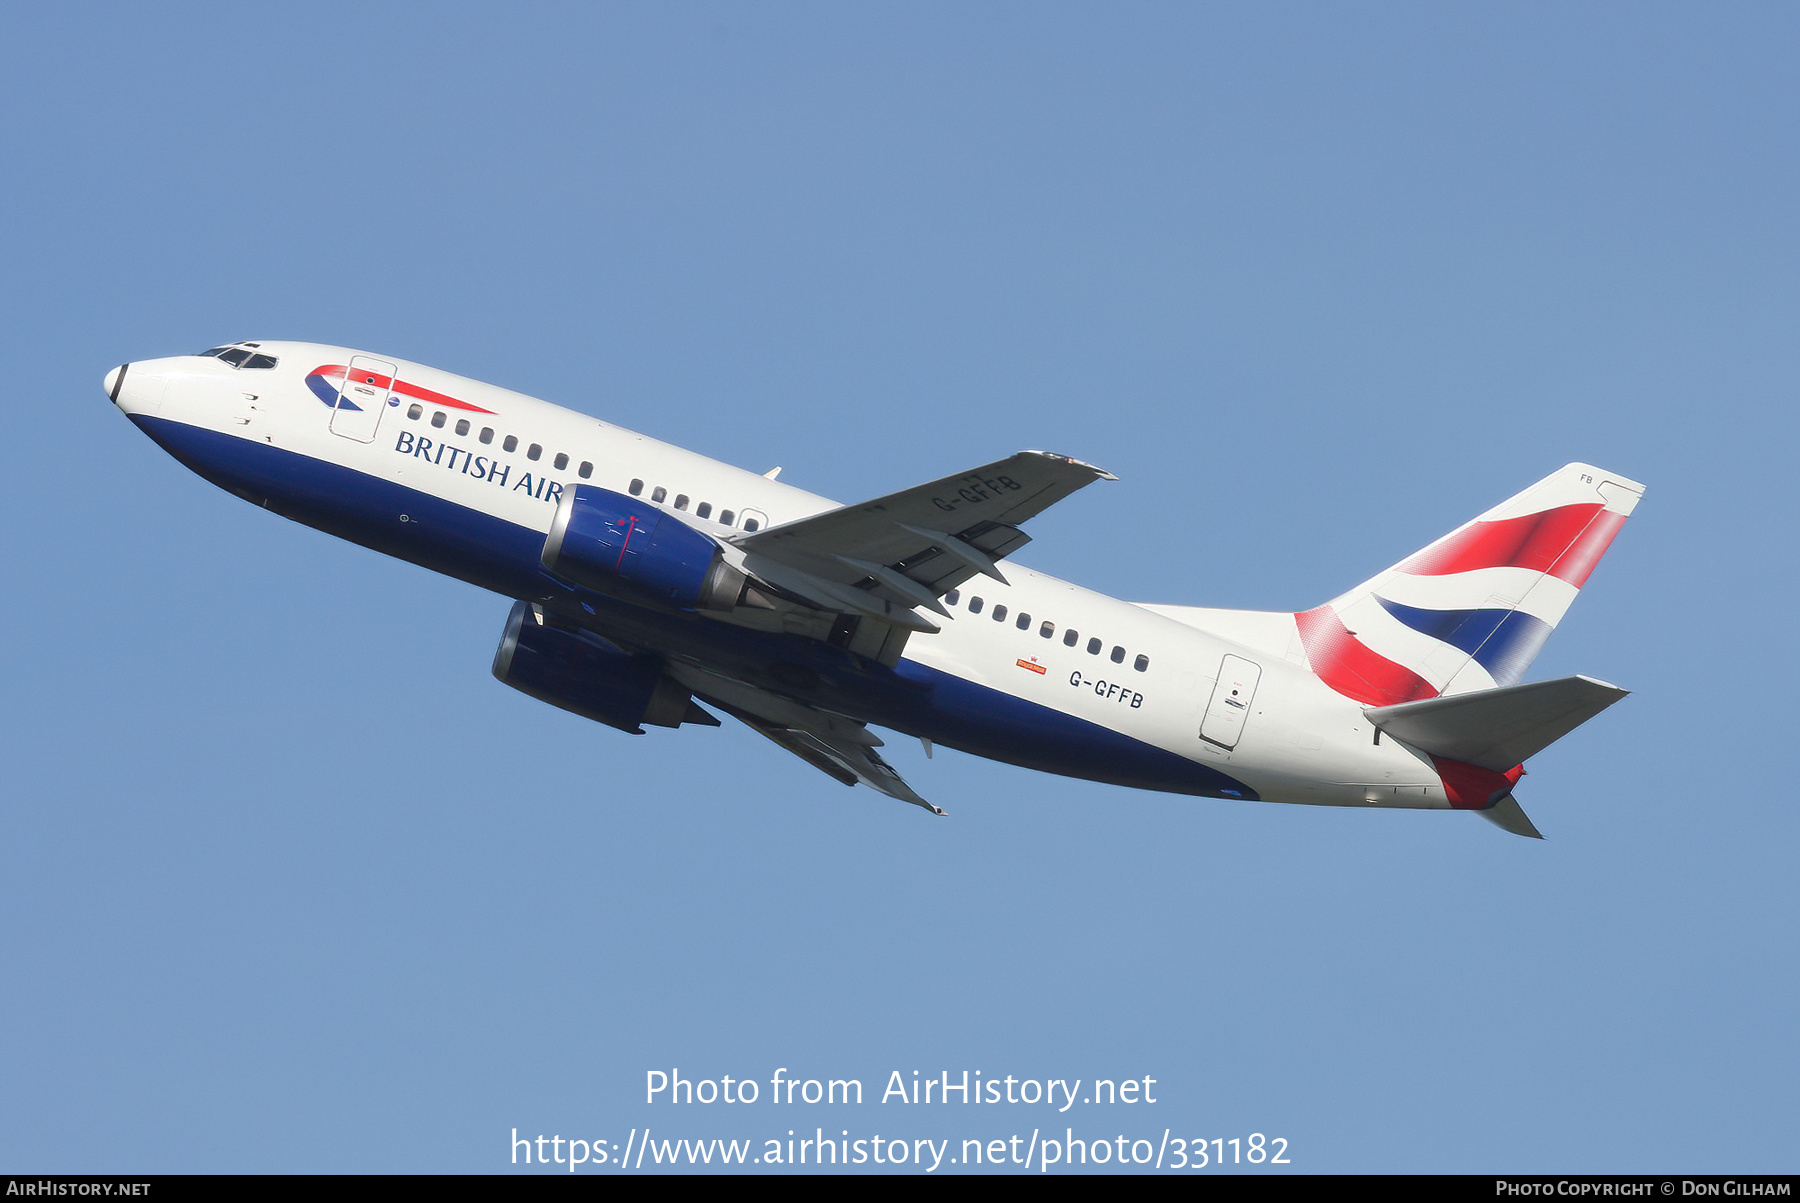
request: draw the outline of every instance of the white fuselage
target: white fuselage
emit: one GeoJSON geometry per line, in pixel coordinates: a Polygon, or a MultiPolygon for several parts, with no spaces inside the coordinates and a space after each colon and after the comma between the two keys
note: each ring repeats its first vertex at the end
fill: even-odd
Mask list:
{"type": "MultiPolygon", "coordinates": [[[[420,365],[329,346],[284,342],[259,344],[278,366],[261,370],[194,355],[134,363],[108,379],[118,405],[172,454],[222,487],[291,517],[510,595],[532,600],[544,587],[519,552],[527,534],[542,543],[563,489],[583,482],[652,501],[702,531],[721,536],[807,517],[836,507],[825,498],[546,402],[420,365]],[[411,391],[347,421],[322,397],[318,368],[347,365],[355,356],[390,365],[411,391]]],[[[1131,604],[1007,562],[1007,584],[978,576],[956,591],[940,633],[912,635],[899,670],[964,683],[958,706],[873,701],[859,714],[852,693],[804,700],[948,746],[1094,780],[1282,802],[1443,808],[1451,805],[1429,757],[1376,734],[1357,703],[1325,686],[1308,668],[1292,616],[1131,604]],[[1225,737],[1201,738],[1210,708],[1219,709],[1222,670],[1244,676],[1246,703],[1223,715],[1225,737]],[[1042,730],[1042,747],[1033,746],[1033,716],[1063,715],[1131,743],[1072,739],[1076,726],[1042,730]],[[1174,769],[1135,767],[1137,748],[1155,749],[1218,774],[1185,782],[1174,769]]],[[[603,610],[591,619],[599,634],[700,667],[749,633],[701,615],[665,630],[647,617],[603,610]]]]}

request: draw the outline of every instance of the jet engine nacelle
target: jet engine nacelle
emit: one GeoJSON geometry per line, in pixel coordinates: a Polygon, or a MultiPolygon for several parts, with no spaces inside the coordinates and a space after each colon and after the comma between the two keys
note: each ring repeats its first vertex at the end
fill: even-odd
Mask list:
{"type": "Polygon", "coordinates": [[[576,630],[546,624],[536,606],[518,601],[513,607],[493,663],[493,675],[503,683],[541,701],[633,734],[644,734],[640,723],[674,728],[686,721],[718,726],[717,720],[694,704],[688,691],[663,673],[661,663],[652,658],[637,657],[576,630]]]}
{"type": "Polygon", "coordinates": [[[746,579],[743,573],[726,564],[716,540],[657,507],[608,489],[579,484],[564,491],[541,555],[542,562],[552,573],[601,592],[658,601],[686,608],[729,609],[737,603],[746,579]]]}

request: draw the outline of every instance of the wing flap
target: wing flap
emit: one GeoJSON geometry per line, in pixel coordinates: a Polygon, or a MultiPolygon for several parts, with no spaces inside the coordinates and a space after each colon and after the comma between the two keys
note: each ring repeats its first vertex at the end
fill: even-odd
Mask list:
{"type": "Polygon", "coordinates": [[[917,794],[893,768],[873,749],[854,744],[833,745],[806,731],[784,727],[720,704],[725,709],[776,744],[785,748],[835,779],[847,785],[862,783],[887,796],[921,807],[941,816],[947,813],[917,794]]]}
{"type": "Polygon", "coordinates": [[[687,665],[671,665],[669,673],[693,692],[833,778],[849,786],[860,782],[883,794],[941,815],[945,812],[915,792],[902,777],[875,749],[883,743],[861,723],[769,692],[752,685],[687,665]]]}
{"type": "Polygon", "coordinates": [[[814,740],[799,738],[801,733],[767,722],[745,712],[737,712],[720,704],[721,708],[737,717],[747,726],[846,786],[854,786],[858,781],[858,777],[818,749],[814,740]]]}
{"type": "Polygon", "coordinates": [[[784,592],[798,596],[824,609],[865,615],[906,629],[923,633],[936,633],[940,627],[915,613],[913,609],[918,603],[911,599],[894,599],[874,590],[864,589],[798,568],[785,561],[753,553],[744,558],[743,567],[745,571],[784,592]]]}
{"type": "Polygon", "coordinates": [[[1069,457],[1026,450],[1004,460],[866,502],[846,506],[733,538],[733,543],[747,553],[778,562],[814,578],[853,588],[908,609],[926,604],[921,595],[939,596],[979,572],[994,572],[994,563],[1030,542],[1018,525],[1094,480],[1115,478],[1108,472],[1069,457]]]}

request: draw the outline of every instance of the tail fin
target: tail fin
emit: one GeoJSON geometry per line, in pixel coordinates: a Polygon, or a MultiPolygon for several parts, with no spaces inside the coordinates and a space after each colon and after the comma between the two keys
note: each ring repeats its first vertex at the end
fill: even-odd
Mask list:
{"type": "Polygon", "coordinates": [[[1333,689],[1369,706],[1383,706],[1516,684],[1567,609],[1645,490],[1641,484],[1585,464],[1568,465],[1342,596],[1294,617],[1311,669],[1333,689]]]}

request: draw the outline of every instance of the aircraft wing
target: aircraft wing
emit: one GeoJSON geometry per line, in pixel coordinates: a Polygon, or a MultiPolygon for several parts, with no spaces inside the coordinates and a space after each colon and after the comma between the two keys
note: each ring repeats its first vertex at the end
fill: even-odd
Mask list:
{"type": "Polygon", "coordinates": [[[1018,525],[1092,481],[1117,477],[1090,464],[1046,452],[1024,451],[1004,460],[889,495],[731,538],[745,554],[745,569],[777,586],[838,609],[848,609],[915,630],[934,631],[939,628],[913,611],[916,606],[946,613],[936,598],[980,572],[1004,581],[995,563],[1031,541],[1018,525]]]}
{"type": "Polygon", "coordinates": [[[740,720],[762,735],[848,786],[860,782],[890,797],[922,807],[940,816],[946,813],[916,793],[892,766],[874,750],[884,743],[860,722],[784,698],[743,682],[685,664],[672,664],[669,672],[696,695],[740,720]]]}

